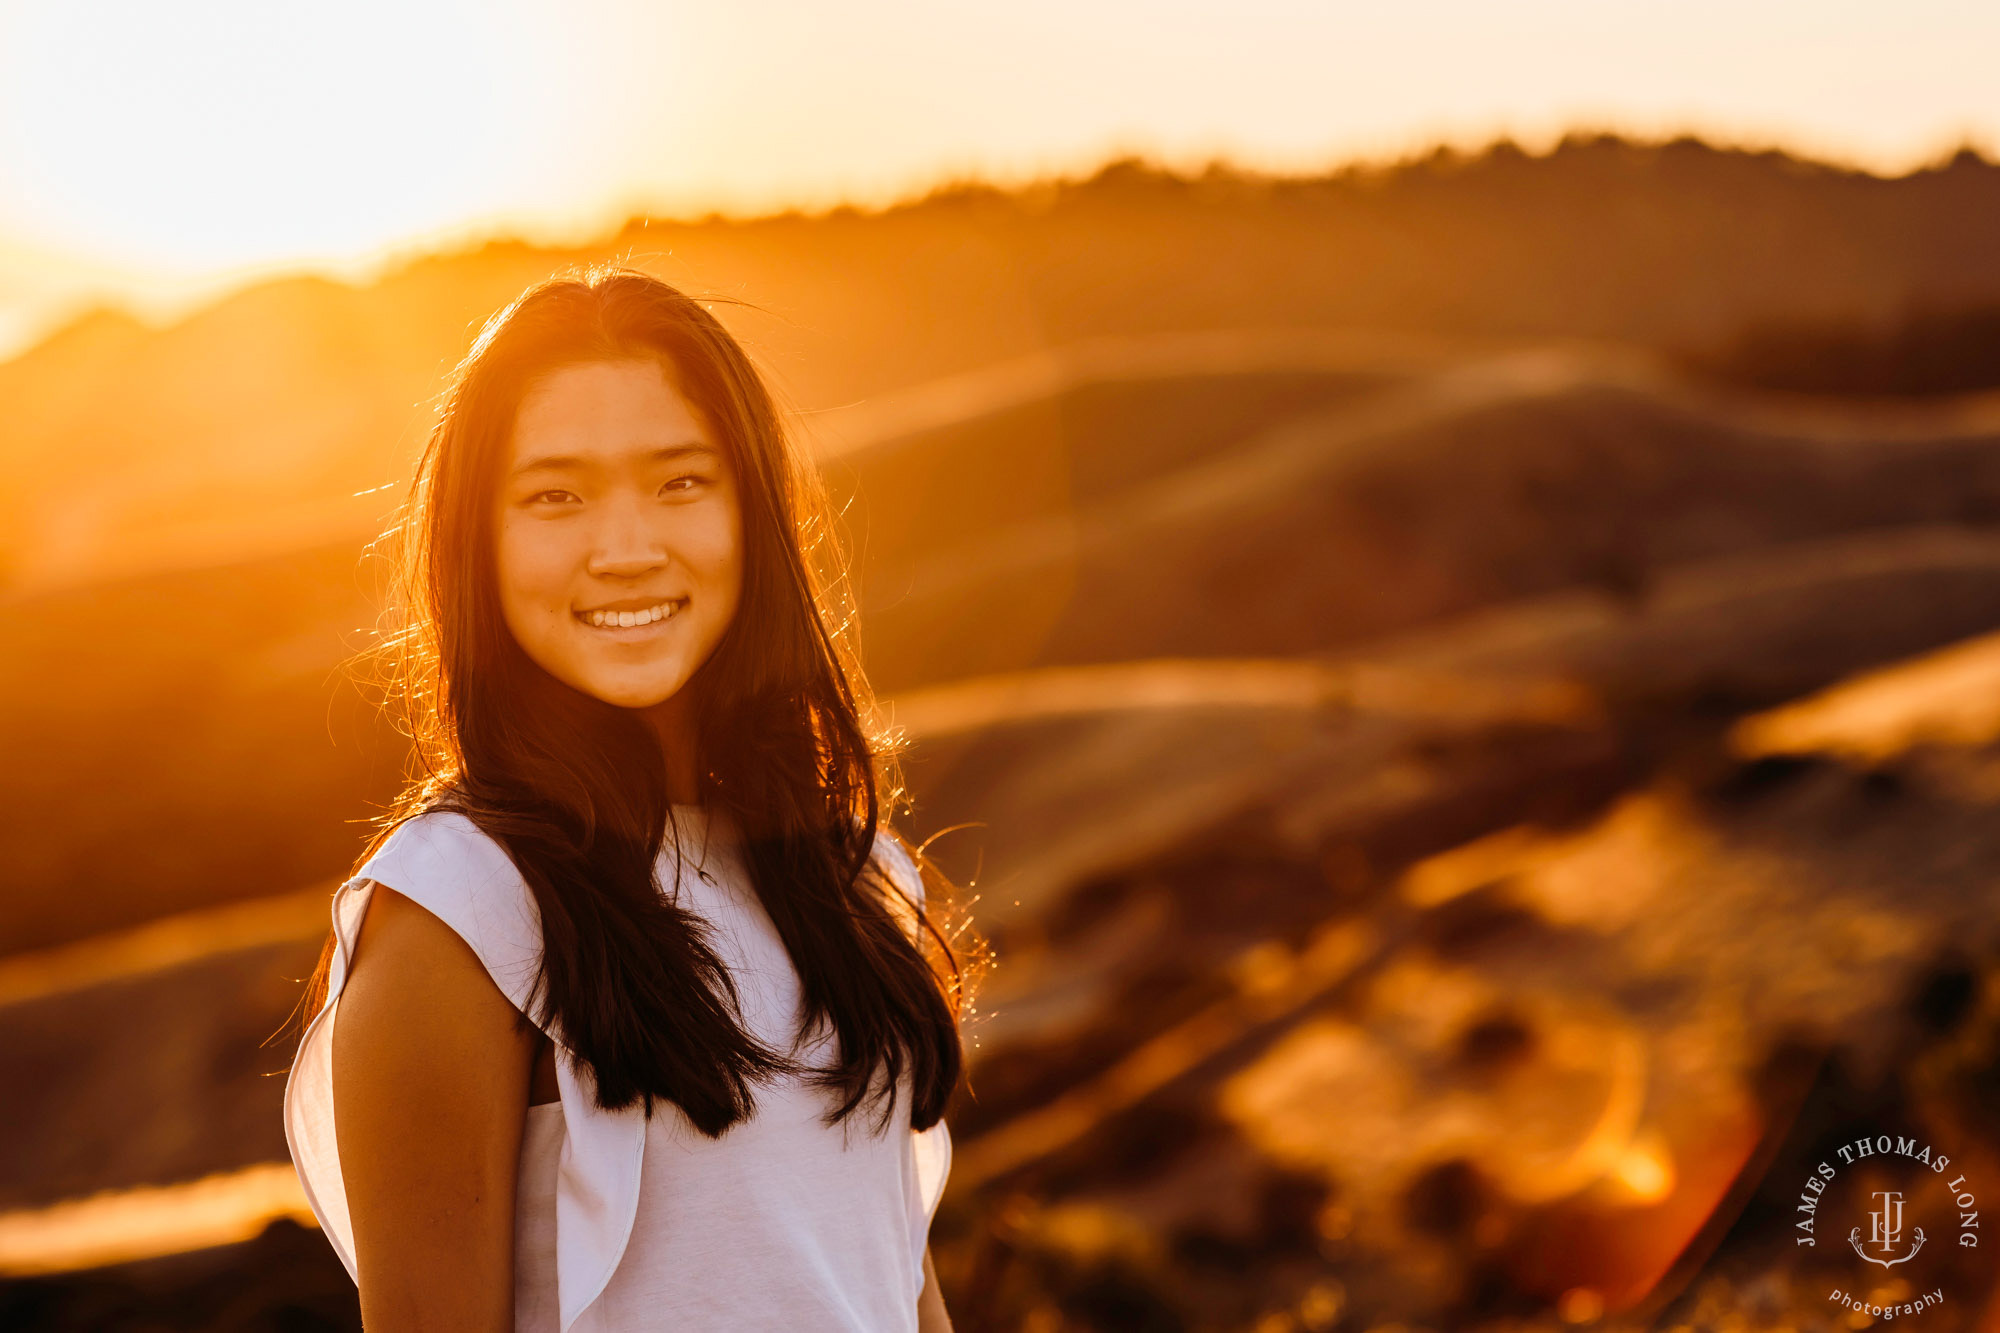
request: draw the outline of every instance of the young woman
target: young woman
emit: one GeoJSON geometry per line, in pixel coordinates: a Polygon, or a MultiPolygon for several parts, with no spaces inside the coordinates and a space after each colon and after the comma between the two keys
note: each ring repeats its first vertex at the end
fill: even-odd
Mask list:
{"type": "Polygon", "coordinates": [[[902,795],[895,750],[865,729],[872,702],[850,648],[838,577],[813,563],[833,546],[825,493],[788,444],[770,395],[740,347],[703,305],[643,273],[611,267],[537,284],[489,323],[456,374],[406,508],[393,677],[423,768],[333,902],[333,932],[307,995],[308,1026],[285,1091],[287,1141],[315,1214],[356,1281],[368,1330],[948,1330],[926,1239],[950,1161],[943,1110],[960,1074],[966,971],[928,911],[917,859],[878,820],[902,795]]]}

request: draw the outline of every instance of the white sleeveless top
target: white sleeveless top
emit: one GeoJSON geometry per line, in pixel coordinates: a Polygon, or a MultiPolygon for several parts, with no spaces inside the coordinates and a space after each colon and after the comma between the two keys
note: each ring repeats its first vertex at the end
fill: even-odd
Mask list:
{"type": "MultiPolygon", "coordinates": [[[[909,1077],[903,1078],[887,1132],[874,1134],[878,1106],[867,1102],[837,1127],[820,1123],[833,1097],[794,1077],[754,1084],[756,1111],[717,1140],[706,1137],[670,1102],[612,1113],[594,1104],[588,1067],[574,1065],[553,1026],[559,1101],[527,1109],[516,1208],[515,1328],[536,1333],[587,1333],[666,1326],[689,1333],[765,1327],[914,1332],[929,1227],[949,1171],[952,1141],[943,1122],[920,1134],[909,1127],[909,1077]]],[[[334,952],[327,1001],[306,1031],[287,1082],[284,1117],[288,1144],[307,1199],[351,1277],[356,1274],[351,1226],[335,1137],[330,1056],[338,1002],[374,883],[387,884],[442,919],[469,943],[503,993],[524,1011],[540,947],[538,908],[505,851],[464,815],[432,811],[406,821],[333,897],[334,952]]],[[[736,829],[697,806],[674,806],[683,860],[677,898],[711,924],[711,943],[736,980],[747,1029],[779,1050],[790,1049],[798,1024],[801,992],[796,971],[742,866],[736,829]]],[[[873,853],[905,893],[922,903],[922,882],[901,844],[884,834],[873,853]]],[[[828,1032],[798,1053],[824,1064],[839,1048],[828,1032]]],[[[662,885],[675,873],[671,835],[658,866],[662,885]]]]}

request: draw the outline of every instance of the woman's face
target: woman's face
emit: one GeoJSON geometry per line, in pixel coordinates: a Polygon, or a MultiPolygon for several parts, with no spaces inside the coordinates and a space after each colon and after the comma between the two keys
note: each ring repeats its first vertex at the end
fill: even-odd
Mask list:
{"type": "Polygon", "coordinates": [[[520,406],[497,492],[497,569],[503,618],[528,656],[557,679],[606,702],[629,708],[648,708],[674,696],[713,652],[736,612],[742,583],[741,517],[735,478],[722,446],[658,359],[585,363],[556,370],[536,381],[520,406]]]}

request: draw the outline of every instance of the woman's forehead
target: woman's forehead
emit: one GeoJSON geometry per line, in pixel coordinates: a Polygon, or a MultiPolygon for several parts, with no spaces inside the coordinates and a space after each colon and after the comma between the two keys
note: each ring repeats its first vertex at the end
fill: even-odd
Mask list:
{"type": "Polygon", "coordinates": [[[720,461],[723,453],[699,410],[682,393],[667,369],[659,360],[625,360],[582,363],[555,369],[538,378],[523,397],[511,438],[509,473],[640,466],[657,462],[720,461]]]}

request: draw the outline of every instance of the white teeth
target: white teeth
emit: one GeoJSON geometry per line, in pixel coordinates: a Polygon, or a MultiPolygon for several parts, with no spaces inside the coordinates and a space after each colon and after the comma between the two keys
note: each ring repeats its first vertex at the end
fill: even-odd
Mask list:
{"type": "Polygon", "coordinates": [[[677,602],[666,602],[638,611],[619,611],[615,612],[595,611],[587,613],[585,617],[590,624],[600,628],[623,627],[635,627],[666,619],[677,612],[678,606],[677,602]]]}

